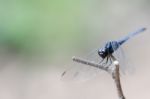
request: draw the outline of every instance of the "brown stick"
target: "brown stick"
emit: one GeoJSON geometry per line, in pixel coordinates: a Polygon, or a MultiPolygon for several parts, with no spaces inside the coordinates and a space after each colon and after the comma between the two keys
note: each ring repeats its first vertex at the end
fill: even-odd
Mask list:
{"type": "Polygon", "coordinates": [[[119,67],[119,63],[114,56],[111,56],[111,57],[113,60],[115,67],[115,69],[112,74],[112,78],[114,79],[116,85],[119,98],[120,99],[125,99],[125,97],[124,97],[121,85],[120,78],[119,67]]]}
{"type": "Polygon", "coordinates": [[[79,63],[87,65],[92,66],[96,68],[98,68],[108,72],[108,70],[109,72],[108,67],[105,67],[97,63],[95,63],[91,61],[90,61],[77,57],[73,56],[75,57],[72,57],[72,60],[79,63]]]}
{"type": "MultiPolygon", "coordinates": [[[[120,78],[119,67],[119,63],[114,56],[111,55],[111,57],[115,66],[115,67],[114,71],[112,68],[111,70],[112,74],[112,78],[114,79],[116,85],[119,98],[120,99],[125,99],[125,97],[124,97],[121,85],[120,78]]],[[[109,73],[110,73],[110,68],[106,67],[103,66],[97,63],[92,62],[81,58],[75,57],[71,58],[73,59],[73,61],[83,64],[95,67],[96,68],[98,68],[104,70],[109,73]]]]}

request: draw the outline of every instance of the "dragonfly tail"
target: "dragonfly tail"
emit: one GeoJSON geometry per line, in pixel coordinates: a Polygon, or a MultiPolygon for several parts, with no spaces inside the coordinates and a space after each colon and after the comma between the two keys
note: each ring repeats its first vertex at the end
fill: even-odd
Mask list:
{"type": "Polygon", "coordinates": [[[118,41],[119,44],[121,45],[134,36],[143,32],[147,29],[146,28],[142,28],[140,29],[135,32],[129,34],[123,38],[119,40],[118,41]]]}

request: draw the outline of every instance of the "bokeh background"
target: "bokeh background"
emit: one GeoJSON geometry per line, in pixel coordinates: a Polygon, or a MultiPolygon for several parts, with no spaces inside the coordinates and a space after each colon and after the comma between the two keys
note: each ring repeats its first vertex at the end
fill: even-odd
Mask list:
{"type": "Polygon", "coordinates": [[[142,27],[146,27],[147,31],[140,35],[134,38],[123,46],[126,53],[135,67],[135,72],[131,75],[121,75],[121,79],[125,96],[129,99],[150,99],[150,76],[150,65],[149,56],[150,44],[149,46],[150,38],[149,30],[150,18],[150,0],[0,0],[0,99],[112,99],[117,98],[117,93],[111,76],[105,73],[98,75],[94,78],[83,83],[79,83],[65,82],[61,80],[61,73],[68,67],[67,64],[70,64],[72,56],[83,56],[87,54],[92,50],[103,45],[108,40],[113,40],[117,38],[122,37],[128,33],[136,30],[142,27]]]}

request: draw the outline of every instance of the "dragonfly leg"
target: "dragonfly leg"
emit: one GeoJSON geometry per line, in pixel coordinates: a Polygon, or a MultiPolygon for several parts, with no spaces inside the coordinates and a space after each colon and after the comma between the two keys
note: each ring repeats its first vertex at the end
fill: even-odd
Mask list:
{"type": "Polygon", "coordinates": [[[110,56],[109,60],[110,62],[109,67],[112,63],[112,60],[110,56]]]}
{"type": "Polygon", "coordinates": [[[107,64],[109,60],[109,56],[107,56],[105,64],[107,64]]]}
{"type": "MultiPolygon", "coordinates": [[[[108,64],[109,56],[108,57],[107,55],[106,60],[102,65],[102,66],[106,66],[107,62],[108,64]]],[[[103,58],[103,60],[104,60],[104,59],[103,58]]]]}
{"type": "Polygon", "coordinates": [[[108,56],[107,59],[106,63],[105,63],[106,67],[109,67],[112,64],[112,59],[111,59],[111,56],[108,56]],[[108,64],[108,60],[110,63],[108,64]],[[107,64],[107,65],[106,65],[107,64]]]}

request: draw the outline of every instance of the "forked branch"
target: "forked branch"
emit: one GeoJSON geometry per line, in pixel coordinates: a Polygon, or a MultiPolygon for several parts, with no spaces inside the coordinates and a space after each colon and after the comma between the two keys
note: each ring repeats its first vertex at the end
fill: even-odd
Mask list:
{"type": "Polygon", "coordinates": [[[114,69],[107,67],[103,66],[100,64],[96,63],[92,61],[86,60],[81,58],[75,57],[71,58],[73,59],[73,61],[83,64],[95,67],[96,68],[98,68],[105,71],[109,73],[111,72],[112,77],[114,80],[116,85],[119,98],[120,99],[125,99],[125,97],[124,97],[121,85],[120,78],[119,67],[119,63],[114,56],[111,56],[112,59],[115,67],[114,68],[114,69]]]}

